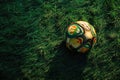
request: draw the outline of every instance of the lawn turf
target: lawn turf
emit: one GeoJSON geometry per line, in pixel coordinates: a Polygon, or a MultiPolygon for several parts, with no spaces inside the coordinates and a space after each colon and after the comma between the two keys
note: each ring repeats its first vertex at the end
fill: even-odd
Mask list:
{"type": "Polygon", "coordinates": [[[119,80],[120,68],[120,0],[0,0],[0,80],[119,80]],[[87,55],[74,55],[75,53],[70,52],[65,46],[65,32],[67,27],[73,22],[77,21],[79,20],[83,20],[88,22],[94,26],[96,30],[97,34],[97,43],[87,55]]]}

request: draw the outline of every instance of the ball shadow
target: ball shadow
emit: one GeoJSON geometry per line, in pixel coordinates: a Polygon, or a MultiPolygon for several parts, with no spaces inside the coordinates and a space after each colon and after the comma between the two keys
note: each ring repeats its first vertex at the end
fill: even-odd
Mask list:
{"type": "Polygon", "coordinates": [[[67,49],[65,45],[65,41],[63,41],[60,45],[56,46],[55,51],[57,51],[57,54],[56,52],[55,56],[51,62],[49,66],[49,70],[46,74],[46,79],[44,80],[81,80],[81,79],[83,80],[82,74],[84,69],[86,65],[87,59],[87,55],[85,54],[79,54],[75,52],[72,52],[67,49]]]}

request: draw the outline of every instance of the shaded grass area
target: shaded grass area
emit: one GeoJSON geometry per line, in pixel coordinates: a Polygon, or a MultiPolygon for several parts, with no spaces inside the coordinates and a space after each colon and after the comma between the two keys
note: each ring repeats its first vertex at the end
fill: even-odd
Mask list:
{"type": "Polygon", "coordinates": [[[87,62],[86,63],[87,59],[87,56],[82,54],[77,54],[74,52],[72,52],[65,48],[67,47],[64,46],[65,42],[63,41],[60,45],[56,46],[55,50],[57,50],[57,51],[56,55],[51,59],[53,60],[49,63],[50,65],[49,70],[46,74],[46,76],[45,80],[58,80],[56,79],[60,80],[58,79],[69,80],[74,79],[79,80],[83,79],[83,75],[82,73],[85,67],[87,62]]]}
{"type": "Polygon", "coordinates": [[[97,80],[95,79],[102,80],[104,79],[109,80],[119,80],[120,66],[120,62],[119,64],[120,58],[120,17],[120,2],[119,0],[113,1],[115,0],[90,0],[92,1],[86,0],[53,0],[49,1],[45,0],[8,0],[10,1],[5,0],[1,0],[0,3],[0,36],[0,79],[3,80],[81,80],[97,80]],[[87,21],[92,24],[95,28],[97,33],[97,42],[93,49],[86,55],[73,55],[75,54],[66,49],[64,39],[65,41],[65,31],[67,27],[73,22],[78,20],[82,20],[87,21]]]}

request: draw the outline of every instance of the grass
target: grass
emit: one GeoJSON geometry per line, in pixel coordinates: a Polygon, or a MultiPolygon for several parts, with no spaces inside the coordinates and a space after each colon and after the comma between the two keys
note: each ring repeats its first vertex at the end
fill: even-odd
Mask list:
{"type": "Polygon", "coordinates": [[[1,0],[0,3],[0,36],[0,74],[0,79],[3,80],[114,80],[119,80],[120,68],[119,70],[120,65],[119,61],[120,61],[120,16],[120,2],[119,0],[113,1],[115,0],[90,0],[92,1],[86,0],[49,0],[51,1],[43,0],[20,0],[14,1],[16,0],[1,0]],[[77,21],[82,20],[87,21],[95,27],[97,34],[97,42],[93,49],[86,55],[73,55],[75,54],[66,49],[64,39],[65,41],[65,32],[67,27],[73,22],[77,21]]]}

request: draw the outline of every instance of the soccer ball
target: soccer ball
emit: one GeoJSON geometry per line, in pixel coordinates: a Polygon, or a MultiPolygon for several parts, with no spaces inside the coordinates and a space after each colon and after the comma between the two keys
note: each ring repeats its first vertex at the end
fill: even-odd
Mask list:
{"type": "Polygon", "coordinates": [[[96,34],[95,30],[93,26],[87,22],[83,21],[78,21],[74,23],[73,23],[67,28],[66,37],[66,44],[67,48],[73,51],[76,51],[81,53],[85,53],[89,51],[93,46],[96,42],[96,34]]]}

